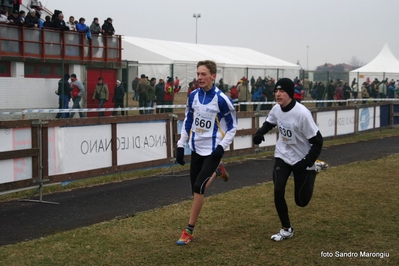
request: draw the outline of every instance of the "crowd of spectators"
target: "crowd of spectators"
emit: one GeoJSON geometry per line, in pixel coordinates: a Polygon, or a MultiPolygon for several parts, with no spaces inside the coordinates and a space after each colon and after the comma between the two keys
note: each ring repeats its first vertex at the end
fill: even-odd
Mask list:
{"type": "MultiPolygon", "coordinates": [[[[362,98],[362,103],[364,104],[369,100],[367,99],[399,98],[399,80],[396,81],[392,79],[386,78],[385,80],[379,81],[376,77],[373,82],[368,78],[362,83],[360,88],[356,78],[354,78],[351,83],[339,79],[335,80],[330,80],[326,87],[322,82],[315,82],[314,85],[310,84],[310,93],[312,98],[316,100],[345,100],[362,98]]],[[[323,107],[325,103],[320,102],[315,105],[318,107],[323,107]]],[[[345,101],[336,103],[340,106],[347,105],[345,101]]],[[[332,106],[333,102],[327,102],[325,106],[332,106]]]]}
{"type": "Polygon", "coordinates": [[[48,14],[44,19],[41,16],[43,11],[43,7],[40,1],[32,0],[30,1],[27,14],[24,10],[20,10],[21,0],[0,0],[0,23],[6,23],[12,25],[23,26],[32,28],[57,30],[64,31],[73,31],[86,33],[88,39],[91,39],[92,34],[113,35],[115,34],[115,30],[112,18],[108,17],[101,26],[97,17],[94,18],[90,26],[85,24],[86,19],[82,17],[77,20],[71,15],[66,23],[64,19],[64,14],[60,10],[55,10],[51,18],[48,14]]]}
{"type": "MultiPolygon", "coordinates": [[[[133,100],[137,100],[139,103],[139,107],[154,107],[154,104],[159,105],[173,105],[174,99],[175,94],[179,92],[181,88],[178,77],[174,79],[171,77],[167,77],[167,82],[165,83],[164,79],[160,78],[157,84],[155,77],[150,79],[144,74],[142,74],[139,79],[138,75],[132,82],[132,87],[134,94],[132,98],[133,100]]],[[[156,111],[158,113],[166,113],[173,112],[173,108],[157,108],[156,111]]],[[[140,110],[139,113],[142,114],[153,114],[152,108],[147,110],[140,110]]]]}

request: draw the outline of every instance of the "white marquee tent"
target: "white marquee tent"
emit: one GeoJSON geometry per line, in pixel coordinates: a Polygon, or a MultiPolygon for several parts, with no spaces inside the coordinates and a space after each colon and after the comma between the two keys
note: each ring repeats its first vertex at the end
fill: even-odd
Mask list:
{"type": "Polygon", "coordinates": [[[300,66],[282,60],[247,48],[224,46],[219,46],[187,43],[132,37],[124,37],[123,42],[123,51],[122,58],[126,61],[131,62],[138,67],[137,75],[144,74],[149,77],[164,78],[170,76],[179,77],[183,90],[187,90],[187,84],[196,77],[196,65],[198,61],[207,59],[215,61],[218,66],[217,80],[223,77],[225,84],[234,84],[243,77],[263,77],[268,76],[276,78],[287,77],[293,78],[299,75],[300,66]]]}
{"type": "Polygon", "coordinates": [[[399,61],[392,53],[388,45],[389,44],[385,44],[383,48],[379,54],[374,59],[364,66],[354,70],[350,72],[350,82],[355,78],[359,80],[359,84],[362,84],[369,77],[371,81],[376,78],[380,81],[387,78],[390,80],[392,79],[397,80],[399,79],[399,61]]]}

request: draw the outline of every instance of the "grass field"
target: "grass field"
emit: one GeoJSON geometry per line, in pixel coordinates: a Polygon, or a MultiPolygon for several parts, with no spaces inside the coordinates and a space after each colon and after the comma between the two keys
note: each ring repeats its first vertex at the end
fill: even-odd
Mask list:
{"type": "Polygon", "coordinates": [[[333,168],[318,174],[313,199],[305,209],[295,206],[293,198],[293,181],[289,181],[286,193],[291,219],[296,232],[294,238],[277,243],[270,240],[270,235],[277,232],[279,225],[273,202],[273,187],[270,182],[206,198],[205,204],[195,231],[195,240],[189,246],[176,246],[175,243],[187,221],[191,204],[189,201],[142,213],[132,217],[107,222],[75,230],[60,233],[44,238],[12,245],[0,247],[0,265],[194,265],[399,265],[398,247],[399,243],[397,202],[399,202],[398,183],[399,169],[398,165],[399,154],[369,162],[360,162],[333,168]],[[366,255],[375,255],[378,257],[363,257],[366,255]],[[340,257],[345,255],[358,257],[340,257]]]}

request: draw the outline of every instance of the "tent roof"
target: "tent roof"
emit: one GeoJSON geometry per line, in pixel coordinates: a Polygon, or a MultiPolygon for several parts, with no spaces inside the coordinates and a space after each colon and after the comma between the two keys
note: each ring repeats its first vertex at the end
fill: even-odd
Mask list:
{"type": "Polygon", "coordinates": [[[143,64],[195,64],[199,61],[206,59],[215,61],[218,65],[226,67],[232,67],[270,69],[300,69],[298,65],[255,51],[247,48],[224,46],[220,46],[185,43],[151,39],[132,37],[124,37],[123,42],[123,60],[136,61],[143,64]]]}
{"type": "Polygon", "coordinates": [[[359,68],[352,71],[350,72],[355,73],[361,72],[368,73],[399,73],[399,61],[392,53],[387,43],[386,42],[383,48],[379,54],[370,62],[364,66],[359,68]]]}

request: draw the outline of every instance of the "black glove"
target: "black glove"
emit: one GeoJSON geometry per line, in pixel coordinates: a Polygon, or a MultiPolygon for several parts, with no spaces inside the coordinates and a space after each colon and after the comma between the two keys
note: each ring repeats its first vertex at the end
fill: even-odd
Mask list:
{"type": "Polygon", "coordinates": [[[176,162],[180,164],[180,165],[184,165],[185,164],[184,159],[184,148],[180,147],[178,147],[176,151],[176,162]]]}
{"type": "Polygon", "coordinates": [[[219,144],[213,152],[212,152],[211,156],[215,157],[216,158],[222,158],[223,154],[224,154],[224,150],[222,146],[220,145],[219,144]]]}
{"type": "Polygon", "coordinates": [[[308,166],[309,166],[307,161],[305,158],[299,161],[294,165],[293,164],[293,169],[297,171],[305,171],[308,166]]]}
{"type": "Polygon", "coordinates": [[[263,141],[265,140],[263,135],[261,134],[256,133],[253,137],[253,143],[258,145],[259,144],[263,141]]]}

